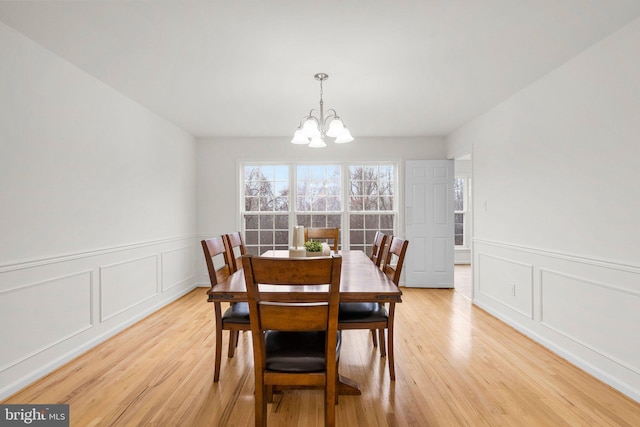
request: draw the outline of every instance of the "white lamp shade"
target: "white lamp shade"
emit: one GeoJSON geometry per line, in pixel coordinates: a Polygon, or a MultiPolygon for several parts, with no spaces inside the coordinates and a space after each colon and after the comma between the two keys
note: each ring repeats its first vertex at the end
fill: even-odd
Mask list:
{"type": "Polygon", "coordinates": [[[332,137],[337,137],[342,133],[343,133],[345,129],[343,124],[341,120],[339,119],[335,119],[330,122],[329,130],[326,133],[327,136],[332,137]]]}
{"type": "Polygon", "coordinates": [[[348,130],[349,129],[344,128],[344,130],[335,140],[336,143],[347,143],[353,141],[354,139],[348,130]]]}
{"type": "Polygon", "coordinates": [[[310,118],[304,122],[302,127],[302,131],[305,136],[309,138],[318,137],[320,136],[320,131],[318,127],[318,123],[314,119],[310,118]]]}
{"type": "Polygon", "coordinates": [[[326,147],[326,144],[323,139],[319,136],[312,138],[309,147],[314,148],[321,148],[326,147]]]}
{"type": "Polygon", "coordinates": [[[294,136],[292,140],[291,139],[291,143],[296,144],[309,144],[310,140],[305,136],[302,130],[298,129],[294,134],[294,136]]]}

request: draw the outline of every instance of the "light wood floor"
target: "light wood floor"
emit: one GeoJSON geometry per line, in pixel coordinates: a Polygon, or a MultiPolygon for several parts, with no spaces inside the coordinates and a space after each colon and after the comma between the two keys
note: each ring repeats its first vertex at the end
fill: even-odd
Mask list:
{"type": "MultiPolygon", "coordinates": [[[[640,426],[640,405],[576,368],[471,304],[469,299],[452,290],[403,289],[405,301],[397,307],[396,336],[397,381],[390,383],[386,363],[373,348],[365,331],[345,331],[340,372],[361,383],[362,396],[341,396],[337,410],[337,425],[348,426],[640,426]]],[[[211,305],[205,302],[205,289],[199,288],[8,399],[3,403],[70,403],[71,426],[248,426],[253,424],[253,382],[250,335],[242,332],[236,357],[227,360],[225,350],[220,383],[213,383],[214,333],[211,305]]],[[[322,426],[322,391],[289,391],[270,406],[269,426],[322,426]]]]}
{"type": "Polygon", "coordinates": [[[455,291],[461,293],[468,298],[472,300],[472,269],[470,264],[456,264],[454,270],[454,285],[455,291]]]}

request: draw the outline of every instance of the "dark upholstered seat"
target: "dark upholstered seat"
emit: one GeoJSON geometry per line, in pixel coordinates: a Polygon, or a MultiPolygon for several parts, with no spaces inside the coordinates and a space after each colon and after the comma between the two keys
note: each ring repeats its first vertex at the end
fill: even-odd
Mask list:
{"type": "Polygon", "coordinates": [[[250,324],[249,311],[249,307],[247,302],[238,302],[233,304],[226,310],[222,316],[222,320],[223,324],[227,322],[244,324],[248,325],[250,324]]]}
{"type": "Polygon", "coordinates": [[[339,315],[338,319],[339,323],[360,322],[386,322],[388,315],[386,308],[381,303],[340,303],[339,315]]]}
{"type": "MultiPolygon", "coordinates": [[[[311,332],[301,332],[267,331],[265,335],[266,369],[271,371],[288,372],[320,372],[326,370],[325,349],[325,331],[311,332]]],[[[336,353],[339,354],[341,343],[341,332],[338,333],[336,353]]]]}

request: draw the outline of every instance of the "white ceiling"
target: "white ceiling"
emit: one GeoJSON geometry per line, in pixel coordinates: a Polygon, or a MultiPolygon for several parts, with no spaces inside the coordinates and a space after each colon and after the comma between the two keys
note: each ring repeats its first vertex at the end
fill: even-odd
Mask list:
{"type": "Polygon", "coordinates": [[[328,0],[321,2],[294,0],[268,0],[186,1],[157,0],[153,1],[0,1],[0,20],[127,96],[197,136],[291,136],[303,115],[319,104],[319,84],[312,76],[319,71],[331,75],[324,85],[325,108],[337,109],[354,136],[409,136],[444,135],[486,111],[640,15],[639,0],[328,0]]]}

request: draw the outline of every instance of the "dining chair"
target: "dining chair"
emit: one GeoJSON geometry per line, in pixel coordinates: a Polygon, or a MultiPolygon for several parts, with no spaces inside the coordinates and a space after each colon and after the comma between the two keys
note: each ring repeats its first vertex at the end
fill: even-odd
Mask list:
{"type": "Polygon", "coordinates": [[[234,272],[242,268],[241,256],[246,253],[246,249],[241,233],[238,231],[229,234],[225,234],[225,241],[229,248],[230,253],[234,272]]]}
{"type": "MultiPolygon", "coordinates": [[[[389,367],[390,379],[395,381],[395,369],[393,335],[395,308],[395,303],[390,302],[387,309],[383,303],[340,303],[339,316],[339,330],[354,330],[358,329],[379,330],[380,352],[381,357],[387,356],[389,367]],[[384,335],[385,328],[387,332],[386,349],[384,335]]],[[[382,266],[382,271],[394,284],[398,285],[409,241],[390,235],[390,240],[382,266]]]]}
{"type": "MultiPolygon", "coordinates": [[[[245,302],[234,303],[222,314],[222,307],[220,302],[214,301],[215,325],[215,352],[214,375],[214,382],[219,381],[222,351],[222,331],[227,330],[230,332],[229,337],[228,358],[233,358],[238,339],[238,332],[241,330],[250,330],[249,311],[248,304],[245,302]]],[[[226,279],[229,275],[233,273],[232,260],[232,256],[229,251],[223,236],[218,236],[213,238],[201,241],[210,280],[211,288],[215,288],[218,283],[226,279]]]]}
{"type": "Polygon", "coordinates": [[[331,251],[337,252],[339,247],[339,227],[333,228],[304,228],[304,241],[323,239],[322,240],[332,241],[331,251]]]}
{"type": "MultiPolygon", "coordinates": [[[[380,268],[384,253],[386,241],[388,236],[380,231],[376,231],[370,253],[369,257],[374,264],[379,268],[380,268]]],[[[375,348],[378,344],[377,334],[375,329],[371,329],[372,344],[375,348]]],[[[378,335],[380,335],[380,340],[382,343],[381,352],[385,354],[384,346],[384,342],[383,329],[378,330],[378,335]]]]}
{"type": "Polygon", "coordinates": [[[273,386],[289,386],[320,387],[324,389],[324,416],[325,426],[334,426],[337,398],[338,369],[341,335],[337,328],[340,280],[342,261],[341,256],[310,258],[275,258],[244,255],[242,259],[248,298],[254,358],[255,400],[255,426],[267,426],[267,402],[272,401],[273,386]],[[326,290],[317,291],[318,285],[328,285],[326,290]],[[291,292],[290,285],[296,285],[298,292],[291,292]],[[280,286],[280,291],[272,289],[280,286]],[[313,291],[304,293],[305,289],[313,291]]]}

